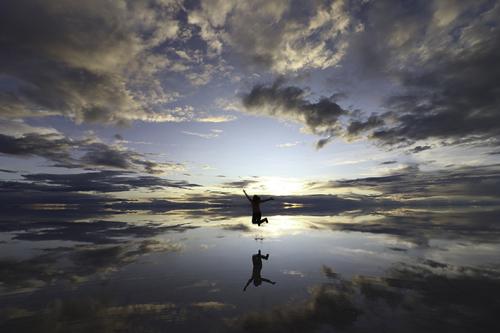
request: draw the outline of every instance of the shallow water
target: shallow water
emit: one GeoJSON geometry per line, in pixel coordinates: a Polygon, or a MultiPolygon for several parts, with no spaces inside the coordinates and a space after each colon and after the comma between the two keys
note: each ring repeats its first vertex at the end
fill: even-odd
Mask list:
{"type": "Polygon", "coordinates": [[[259,227],[251,224],[249,216],[220,216],[208,211],[161,214],[138,214],[117,215],[98,221],[68,221],[32,220],[26,223],[2,222],[0,273],[0,332],[103,332],[250,331],[268,332],[331,331],[496,331],[500,325],[493,318],[500,308],[500,229],[497,208],[479,209],[402,210],[342,213],[334,216],[277,215],[268,217],[270,222],[259,227]],[[270,257],[263,261],[261,276],[277,283],[250,284],[245,292],[243,288],[252,275],[252,258],[259,250],[270,257]]]}

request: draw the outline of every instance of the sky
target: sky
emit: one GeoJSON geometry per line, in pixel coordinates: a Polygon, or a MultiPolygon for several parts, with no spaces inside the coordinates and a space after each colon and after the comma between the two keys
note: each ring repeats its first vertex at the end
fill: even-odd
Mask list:
{"type": "Polygon", "coordinates": [[[340,1],[230,0],[188,1],[164,0],[136,1],[18,0],[0,2],[0,199],[13,216],[50,211],[53,217],[75,208],[85,208],[80,217],[88,217],[122,209],[226,209],[228,204],[245,205],[241,190],[278,198],[273,209],[296,207],[317,212],[326,208],[353,209],[383,205],[497,205],[500,200],[500,29],[500,3],[496,1],[340,1]]]}

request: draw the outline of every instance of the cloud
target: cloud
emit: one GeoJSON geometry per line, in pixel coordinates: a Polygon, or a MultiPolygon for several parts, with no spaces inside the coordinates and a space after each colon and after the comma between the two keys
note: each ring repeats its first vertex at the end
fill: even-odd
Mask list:
{"type": "Polygon", "coordinates": [[[61,115],[78,122],[121,124],[136,120],[151,121],[171,121],[183,117],[181,110],[165,108],[164,105],[176,99],[177,93],[165,90],[158,75],[159,71],[169,66],[170,60],[156,52],[155,48],[178,38],[180,22],[175,18],[181,7],[176,1],[138,1],[127,5],[118,1],[111,1],[104,4],[98,1],[66,1],[64,5],[43,1],[22,1],[15,2],[3,2],[0,6],[0,28],[4,36],[1,41],[0,69],[4,83],[0,92],[0,115],[9,118],[61,115]]]}
{"type": "Polygon", "coordinates": [[[219,137],[220,133],[222,133],[222,130],[214,129],[213,129],[208,133],[201,133],[186,131],[182,131],[183,134],[200,137],[206,139],[210,139],[219,137]]]}
{"type": "MultiPolygon", "coordinates": [[[[163,302],[127,302],[106,298],[77,297],[50,301],[42,308],[7,307],[1,310],[2,320],[0,327],[1,331],[34,332],[43,327],[50,331],[61,329],[65,331],[103,331],[103,327],[111,331],[131,330],[140,331],[176,330],[180,325],[189,330],[192,325],[209,324],[221,332],[246,331],[269,332],[289,332],[293,327],[300,331],[335,331],[364,332],[381,328],[386,332],[448,332],[464,332],[471,328],[494,332],[500,328],[495,316],[498,311],[497,296],[500,291],[498,267],[471,266],[457,266],[425,259],[395,263],[378,276],[359,275],[349,278],[338,275],[330,277],[308,289],[309,293],[305,299],[293,299],[268,309],[261,309],[254,311],[240,311],[233,317],[224,316],[202,315],[206,310],[235,311],[231,304],[211,300],[207,301],[192,300],[187,304],[163,302]]],[[[325,266],[329,271],[334,269],[325,266]]]]}
{"type": "Polygon", "coordinates": [[[339,274],[335,272],[334,271],[331,267],[330,267],[323,265],[322,268],[322,273],[328,278],[335,279],[339,277],[339,274]]]}
{"type": "Polygon", "coordinates": [[[192,307],[206,311],[214,310],[217,311],[228,309],[232,309],[236,307],[235,306],[231,304],[224,303],[215,301],[208,301],[204,302],[199,302],[191,303],[192,307]]]}
{"type": "Polygon", "coordinates": [[[323,139],[318,142],[318,148],[321,148],[325,143],[324,141],[338,133],[340,129],[339,117],[348,113],[345,110],[329,98],[323,97],[317,102],[311,102],[307,99],[307,95],[306,91],[298,87],[292,86],[284,86],[282,80],[278,79],[272,85],[257,85],[252,88],[250,92],[242,96],[243,105],[246,111],[253,114],[272,116],[280,119],[292,121],[304,125],[305,130],[314,134],[327,137],[327,139],[323,139]]]}
{"type": "Polygon", "coordinates": [[[179,203],[162,200],[152,200],[140,203],[108,196],[110,193],[135,191],[140,190],[162,190],[166,188],[172,188],[188,190],[199,186],[199,185],[180,180],[170,180],[153,176],[146,176],[128,172],[107,170],[107,171],[77,173],[71,174],[50,174],[46,173],[30,174],[23,174],[21,180],[0,181],[0,199],[5,204],[4,213],[1,220],[11,221],[21,218],[32,220],[37,219],[73,220],[112,214],[116,214],[129,210],[165,211],[174,209],[199,208],[206,208],[206,204],[179,203]]]}
{"type": "Polygon", "coordinates": [[[500,151],[492,151],[494,152],[489,152],[488,155],[500,155],[500,151]]]}
{"type": "Polygon", "coordinates": [[[444,237],[458,241],[485,243],[496,241],[500,235],[500,230],[496,222],[500,213],[497,208],[489,207],[484,207],[479,211],[472,209],[468,206],[462,209],[456,208],[452,211],[444,211],[437,208],[451,208],[444,205],[433,208],[426,205],[424,210],[420,207],[400,207],[401,211],[379,207],[371,214],[359,213],[353,215],[359,217],[356,221],[337,223],[320,223],[315,226],[340,231],[361,232],[365,233],[390,235],[404,241],[413,243],[421,248],[428,248],[433,246],[431,240],[444,237]]]}
{"type": "Polygon", "coordinates": [[[160,327],[165,327],[165,318],[174,318],[181,311],[175,303],[137,303],[116,305],[105,297],[96,297],[85,296],[81,297],[72,297],[61,299],[55,299],[48,301],[43,310],[37,311],[30,309],[9,307],[1,315],[5,314],[4,320],[0,325],[1,331],[16,332],[21,331],[26,333],[43,332],[52,332],[60,329],[73,332],[86,331],[109,333],[110,332],[127,330],[138,331],[155,331],[160,327]]]}
{"type": "Polygon", "coordinates": [[[202,115],[197,118],[193,119],[198,122],[209,123],[219,123],[232,121],[238,118],[235,117],[237,116],[231,115],[202,115]]]}
{"type": "Polygon", "coordinates": [[[365,121],[353,121],[348,128],[349,133],[367,132],[370,138],[381,144],[391,146],[408,146],[420,141],[430,139],[448,141],[466,140],[480,142],[488,139],[488,144],[499,145],[500,124],[498,91],[500,87],[497,78],[500,74],[496,59],[500,57],[500,32],[498,28],[500,5],[492,2],[450,3],[428,2],[405,7],[398,1],[366,3],[362,10],[366,23],[372,27],[355,36],[347,55],[356,67],[367,71],[376,72],[377,76],[391,79],[395,84],[385,95],[381,112],[372,115],[365,121]]]}
{"type": "Polygon", "coordinates": [[[247,331],[270,332],[289,332],[291,327],[300,328],[301,331],[314,331],[320,328],[329,327],[341,330],[349,327],[357,320],[361,313],[354,303],[353,297],[350,290],[346,289],[342,290],[336,288],[325,284],[317,286],[312,289],[310,297],[304,303],[294,302],[288,305],[273,308],[272,311],[262,312],[263,311],[245,314],[235,319],[232,323],[235,327],[240,327],[247,331]]]}
{"type": "MultiPolygon", "coordinates": [[[[435,198],[437,204],[445,202],[458,204],[470,201],[479,202],[483,199],[485,204],[491,204],[500,198],[500,165],[487,165],[483,166],[472,166],[430,171],[421,171],[415,167],[409,167],[386,176],[362,178],[349,180],[339,180],[324,186],[361,188],[376,191],[386,196],[396,196],[402,201],[408,201],[435,198]]],[[[427,204],[432,203],[428,199],[427,204]]]]}
{"type": "MultiPolygon", "coordinates": [[[[115,221],[110,221],[100,220],[88,222],[79,222],[69,221],[45,222],[41,219],[35,222],[24,222],[20,225],[4,228],[12,234],[14,239],[28,241],[70,241],[100,245],[107,244],[122,244],[133,238],[143,238],[152,237],[170,232],[181,232],[197,228],[186,224],[166,225],[151,223],[138,226],[130,223],[115,221]]],[[[150,239],[142,242],[140,248],[146,252],[156,251],[162,248],[172,250],[174,249],[174,245],[162,243],[155,240],[150,239]]]]}
{"type": "MultiPolygon", "coordinates": [[[[464,327],[481,327],[488,331],[497,329],[499,326],[494,316],[497,306],[491,306],[496,300],[491,290],[498,290],[500,286],[498,282],[499,268],[482,267],[455,266],[428,260],[422,260],[415,262],[394,264],[381,277],[367,276],[358,276],[348,279],[336,274],[327,277],[329,281],[310,288],[310,294],[304,302],[296,300],[269,310],[243,314],[230,321],[230,328],[262,332],[288,332],[292,326],[300,331],[332,331],[345,330],[351,332],[365,332],[379,327],[388,332],[413,331],[439,332],[446,331],[463,331],[464,327]],[[457,287],[461,292],[457,293],[457,287]]],[[[323,271],[333,271],[331,267],[323,266],[323,271]]]]}
{"type": "MultiPolygon", "coordinates": [[[[394,208],[399,207],[403,204],[396,200],[372,197],[368,196],[358,196],[354,195],[345,197],[334,195],[292,195],[288,196],[273,196],[274,200],[265,203],[265,212],[268,216],[277,215],[296,215],[329,216],[344,212],[357,210],[362,211],[371,211],[379,207],[394,208]]],[[[251,214],[251,208],[247,200],[243,195],[239,195],[223,193],[214,193],[209,196],[194,193],[188,196],[188,201],[193,202],[206,203],[210,209],[198,213],[239,217],[251,214]]],[[[323,184],[322,186],[332,186],[323,184]]]]}
{"type": "Polygon", "coordinates": [[[221,227],[225,230],[235,231],[248,232],[251,230],[246,224],[238,223],[240,224],[230,224],[224,225],[221,227]]]}
{"type": "Polygon", "coordinates": [[[199,36],[207,43],[208,53],[213,56],[221,54],[225,50],[236,53],[249,64],[261,66],[272,69],[275,73],[284,73],[313,68],[327,68],[336,65],[342,58],[348,45],[347,37],[353,30],[352,19],[347,10],[347,5],[342,1],[336,1],[329,3],[318,2],[298,3],[279,0],[275,1],[260,1],[248,2],[207,0],[201,2],[199,7],[189,13],[188,22],[199,27],[199,36]]]}
{"type": "MultiPolygon", "coordinates": [[[[178,191],[189,191],[200,186],[183,180],[173,180],[123,171],[109,170],[102,170],[98,172],[89,172],[65,174],[38,173],[32,174],[20,174],[21,179],[4,180],[0,181],[0,200],[3,204],[2,215],[0,219],[0,232],[11,232],[26,231],[23,235],[17,236],[24,239],[35,240],[62,239],[95,242],[108,239],[108,237],[118,237],[142,233],[146,236],[153,235],[149,231],[165,229],[146,225],[142,228],[138,226],[131,229],[117,223],[112,226],[114,232],[99,230],[109,226],[105,223],[92,225],[80,224],[67,224],[76,221],[103,219],[109,216],[141,211],[153,214],[179,210],[186,210],[194,212],[220,206],[217,202],[213,204],[207,201],[176,201],[157,198],[147,198],[146,191],[164,191],[169,188],[178,191]],[[130,199],[129,193],[137,194],[139,199],[130,199]],[[96,233],[92,232],[96,228],[96,233]]],[[[180,232],[195,227],[182,225],[168,226],[180,232]]],[[[168,192],[162,192],[164,197],[168,192]]]]}
{"type": "Polygon", "coordinates": [[[290,148],[295,146],[301,143],[300,141],[294,141],[296,142],[291,142],[279,144],[276,145],[276,147],[281,148],[290,148]]]}
{"type": "Polygon", "coordinates": [[[140,171],[152,174],[157,174],[175,171],[180,171],[184,170],[184,166],[178,163],[160,162],[145,159],[143,154],[124,148],[120,143],[110,145],[102,142],[94,137],[89,137],[82,139],[75,140],[67,137],[58,132],[34,132],[19,134],[16,136],[11,136],[0,134],[0,153],[3,154],[21,157],[39,156],[51,161],[55,162],[54,166],[69,168],[112,168],[135,171],[140,171]],[[84,155],[75,157],[79,153],[84,155]]]}
{"type": "Polygon", "coordinates": [[[43,253],[26,260],[17,260],[5,258],[0,261],[0,272],[3,292],[11,292],[26,289],[38,289],[56,281],[68,281],[76,283],[96,274],[104,275],[136,261],[142,256],[157,252],[179,252],[183,247],[176,243],[160,243],[150,240],[130,241],[124,244],[116,245],[77,245],[73,247],[63,247],[48,249],[43,253]]]}
{"type": "Polygon", "coordinates": [[[151,189],[168,187],[181,188],[187,188],[196,187],[200,185],[189,183],[185,181],[173,181],[153,176],[142,176],[129,172],[103,170],[98,172],[92,172],[69,174],[50,174],[46,173],[30,174],[23,175],[24,179],[40,186],[46,191],[62,192],[71,191],[90,191],[106,193],[109,192],[128,191],[143,188],[147,188],[151,189]]]}
{"type": "Polygon", "coordinates": [[[414,154],[427,150],[431,149],[432,147],[428,145],[422,146],[418,145],[420,146],[417,146],[413,148],[408,152],[410,152],[414,154]]]}
{"type": "Polygon", "coordinates": [[[184,165],[177,163],[163,163],[145,159],[144,155],[124,148],[118,145],[108,145],[100,142],[96,142],[80,146],[80,149],[86,152],[80,159],[79,162],[84,166],[89,167],[93,166],[102,167],[110,167],[120,169],[142,171],[151,174],[160,174],[175,171],[184,171],[184,165]]]}
{"type": "MultiPolygon", "coordinates": [[[[377,2],[369,1],[350,6],[347,16],[350,26],[355,20],[371,29],[361,29],[354,33],[344,34],[347,46],[337,68],[331,72],[336,76],[332,83],[337,90],[340,85],[352,99],[356,98],[356,90],[349,86],[348,81],[358,82],[369,79],[376,84],[381,81],[381,87],[376,89],[377,98],[382,101],[375,108],[348,112],[339,107],[334,96],[315,103],[307,100],[305,89],[294,87],[285,87],[280,80],[269,86],[256,84],[249,93],[242,95],[244,111],[260,115],[267,115],[303,124],[308,132],[322,137],[315,147],[320,148],[338,136],[348,140],[366,136],[378,144],[389,148],[410,146],[429,139],[438,141],[435,145],[458,144],[469,141],[497,146],[500,141],[500,120],[498,110],[500,106],[497,92],[500,88],[496,79],[500,74],[495,59],[500,58],[500,31],[497,27],[500,8],[499,4],[485,2],[444,6],[431,2],[404,6],[398,1],[377,2]],[[297,105],[321,106],[322,101],[330,112],[317,112],[297,105]],[[347,121],[341,124],[337,119],[344,115],[347,121]],[[387,82],[391,82],[389,89],[382,86],[387,82]]],[[[288,13],[285,9],[279,17],[283,17],[288,13]]]]}
{"type": "Polygon", "coordinates": [[[355,120],[350,123],[347,128],[347,134],[350,136],[354,137],[358,135],[362,132],[376,128],[377,128],[385,124],[383,120],[378,116],[374,115],[371,115],[368,119],[364,121],[360,120],[355,120]]]}
{"type": "Polygon", "coordinates": [[[260,183],[259,182],[258,180],[250,179],[244,179],[246,180],[241,180],[235,181],[225,182],[221,184],[222,187],[227,188],[237,188],[242,189],[250,186],[256,184],[260,183]]]}
{"type": "Polygon", "coordinates": [[[48,134],[28,133],[21,137],[16,137],[0,134],[0,153],[9,155],[20,156],[31,156],[38,155],[59,163],[69,163],[72,159],[70,155],[70,151],[74,144],[66,138],[58,134],[48,134]]]}
{"type": "MultiPolygon", "coordinates": [[[[228,216],[247,216],[250,212],[248,202],[243,195],[216,192],[206,195],[189,189],[197,189],[199,185],[184,181],[141,175],[129,172],[109,170],[76,174],[49,174],[45,173],[21,175],[22,180],[0,181],[0,199],[5,205],[2,221],[12,221],[23,219],[28,221],[41,220],[70,221],[87,218],[99,218],[103,216],[134,211],[146,211],[152,213],[162,213],[175,210],[181,210],[187,214],[223,215],[228,216]],[[183,200],[151,199],[144,198],[135,200],[112,197],[108,194],[122,192],[163,190],[173,188],[186,191],[183,200]]],[[[350,192],[342,195],[304,195],[274,196],[274,201],[266,203],[266,215],[302,215],[325,216],[356,210],[359,214],[366,214],[374,211],[401,208],[455,207],[457,209],[473,206],[488,209],[499,204],[500,173],[496,164],[491,166],[451,168],[433,171],[421,171],[416,168],[406,168],[385,176],[310,183],[307,187],[308,191],[333,191],[340,190],[350,192]]],[[[252,180],[241,180],[220,184],[230,188],[240,188],[251,185],[252,180]]],[[[365,228],[372,228],[371,224],[367,224],[365,228]]],[[[379,225],[383,232],[384,225],[379,225]]]]}

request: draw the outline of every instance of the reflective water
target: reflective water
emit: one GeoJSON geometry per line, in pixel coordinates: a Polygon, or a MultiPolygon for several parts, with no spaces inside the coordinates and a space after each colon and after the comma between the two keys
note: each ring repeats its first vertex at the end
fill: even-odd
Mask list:
{"type": "Polygon", "coordinates": [[[215,215],[209,211],[148,214],[115,215],[102,220],[55,220],[29,217],[21,221],[2,221],[0,239],[0,332],[152,332],[201,331],[205,332],[240,331],[275,332],[329,331],[427,332],[431,331],[484,332],[497,331],[500,326],[494,318],[500,309],[500,212],[497,208],[478,209],[398,210],[369,212],[350,212],[331,216],[276,215],[269,218],[270,222],[259,227],[251,224],[250,217],[215,215]],[[261,265],[251,258],[261,251],[261,265]],[[266,281],[256,282],[257,273],[266,281]]]}

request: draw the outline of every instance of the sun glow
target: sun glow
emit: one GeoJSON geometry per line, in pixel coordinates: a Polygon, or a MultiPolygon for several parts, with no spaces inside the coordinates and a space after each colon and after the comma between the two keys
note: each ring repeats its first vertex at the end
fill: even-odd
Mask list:
{"type": "Polygon", "coordinates": [[[303,180],[294,179],[288,178],[270,177],[262,180],[260,185],[263,190],[267,193],[274,195],[289,195],[302,193],[304,189],[303,184],[303,180]]]}

